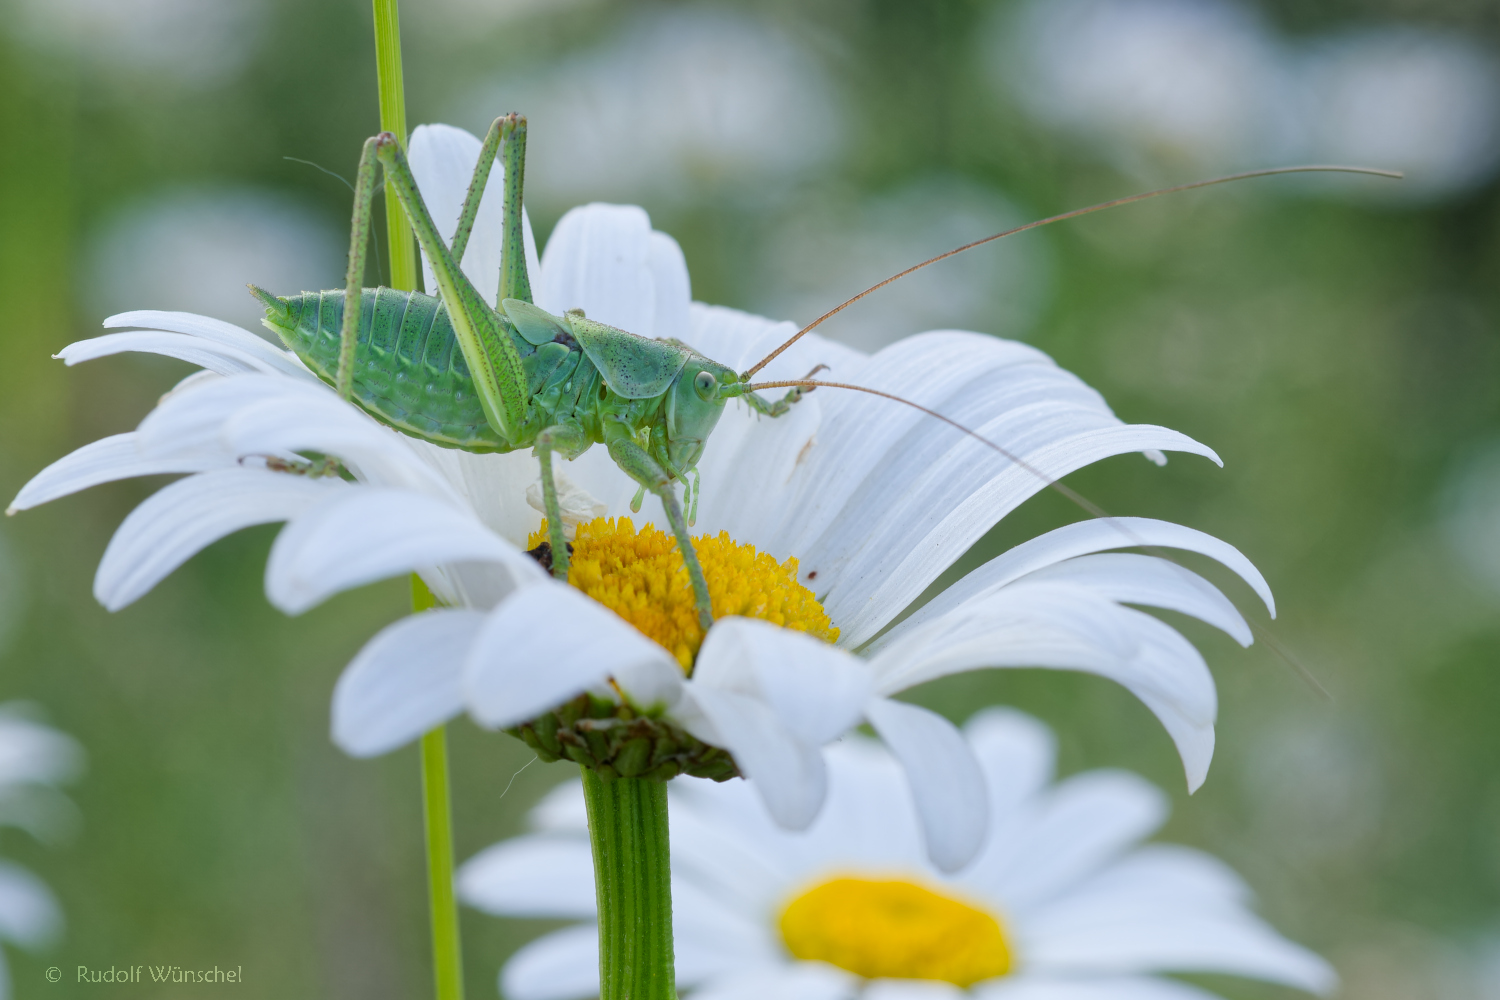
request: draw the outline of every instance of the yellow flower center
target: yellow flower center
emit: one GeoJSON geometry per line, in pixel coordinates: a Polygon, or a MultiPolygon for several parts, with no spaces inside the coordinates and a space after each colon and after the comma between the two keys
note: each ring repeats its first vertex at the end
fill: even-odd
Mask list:
{"type": "Polygon", "coordinates": [[[1007,973],[1012,965],[1011,950],[998,918],[985,910],[940,891],[904,879],[878,880],[839,876],[816,885],[794,898],[781,913],[780,928],[787,949],[800,960],[827,962],[866,978],[942,980],[962,987],[1007,973]]]}
{"type": "MultiPolygon", "coordinates": [[[[578,526],[570,559],[568,582],[613,611],[672,653],[685,672],[689,672],[703,640],[689,577],[674,537],[648,524],[638,533],[629,517],[596,519],[578,526]]],[[[715,618],[733,615],[757,618],[833,642],[839,633],[810,590],[800,584],[796,558],[781,562],[720,532],[717,536],[703,535],[692,540],[704,572],[715,618]]],[[[535,548],[548,538],[546,521],[529,537],[528,547],[535,548]]]]}

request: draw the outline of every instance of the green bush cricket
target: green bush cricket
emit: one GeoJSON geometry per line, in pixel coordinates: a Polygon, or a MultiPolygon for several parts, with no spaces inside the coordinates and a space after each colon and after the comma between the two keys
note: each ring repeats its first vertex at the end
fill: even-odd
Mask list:
{"type": "Polygon", "coordinates": [[[531,447],[539,461],[554,577],[567,579],[568,557],[553,470],[553,455],[573,460],[595,444],[604,444],[616,465],[640,486],[631,506],[637,512],[647,490],[660,497],[683,557],[704,631],[713,623],[707,585],[688,532],[698,502],[697,464],[729,398],[742,398],[757,412],[774,418],[785,413],[808,391],[821,385],[867,392],[915,407],[971,435],[1074,500],[1095,516],[1109,515],[1005,449],[931,410],[877,389],[811,378],[755,383],[750,379],[791,343],[852,303],[919,268],[1013,233],[1158,195],[1256,176],[1291,172],[1334,171],[1400,176],[1369,168],[1321,166],[1271,168],[1170,187],[1064,213],[979,240],[910,267],[831,309],[743,374],[711,360],[679,341],[653,340],[591,320],[577,309],[556,317],[533,304],[523,247],[522,203],[526,118],[512,113],[496,120],[486,135],[450,248],[439,235],[396,137],[385,132],[366,140],[358,169],[346,288],[279,298],[253,285],[250,290],[267,306],[266,324],[317,374],[379,421],[430,443],[475,452],[507,452],[531,447]],[[362,286],[377,168],[383,169],[436,275],[437,295],[362,286]],[[497,305],[486,303],[459,268],[492,165],[503,154],[505,167],[503,211],[504,243],[497,305]],[[776,402],[765,402],[754,389],[788,388],[776,402]],[[677,482],[685,484],[684,501],[676,497],[677,482]]]}

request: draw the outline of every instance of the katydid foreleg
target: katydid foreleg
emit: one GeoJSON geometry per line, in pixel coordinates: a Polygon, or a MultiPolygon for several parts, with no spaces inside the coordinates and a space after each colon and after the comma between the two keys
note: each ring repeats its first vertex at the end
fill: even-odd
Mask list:
{"type": "Polygon", "coordinates": [[[651,491],[660,499],[684,557],[685,563],[695,595],[700,624],[705,634],[712,625],[711,601],[703,571],[697,559],[681,506],[676,496],[672,476],[643,448],[628,436],[622,434],[609,441],[608,448],[610,456],[617,466],[645,489],[651,491]],[[687,558],[687,553],[694,553],[692,558],[687,558]]]}
{"type": "MultiPolygon", "coordinates": [[[[813,391],[814,387],[807,385],[794,385],[783,398],[774,402],[768,402],[762,399],[754,392],[746,392],[742,397],[753,410],[762,415],[774,418],[783,415],[807,393],[813,391]]],[[[808,382],[819,372],[828,368],[828,365],[819,363],[798,382],[808,382]]]]}
{"type": "Polygon", "coordinates": [[[566,581],[568,576],[569,556],[553,470],[553,452],[557,451],[570,458],[579,454],[591,444],[579,428],[562,425],[555,425],[537,433],[534,448],[539,463],[544,506],[548,519],[548,533],[551,550],[551,572],[555,578],[566,581]]]}

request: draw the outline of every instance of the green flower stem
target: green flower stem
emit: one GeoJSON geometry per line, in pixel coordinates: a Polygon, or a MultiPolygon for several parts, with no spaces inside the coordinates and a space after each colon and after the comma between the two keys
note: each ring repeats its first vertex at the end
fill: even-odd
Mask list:
{"type": "Polygon", "coordinates": [[[596,881],[600,948],[600,1000],[676,1000],[672,924],[666,782],[647,779],[620,778],[604,779],[591,769],[583,768],[582,773],[596,881]]]}
{"type": "Polygon", "coordinates": [[[439,727],[425,734],[421,741],[422,782],[425,810],[425,826],[428,863],[436,997],[440,1000],[463,1000],[463,987],[458,912],[454,889],[454,865],[447,751],[445,728],[439,727]]]}
{"type": "MultiPolygon", "coordinates": [[[[463,1000],[463,984],[458,913],[454,887],[454,867],[448,762],[445,729],[441,726],[424,735],[420,743],[425,834],[428,866],[436,1000],[463,1000]]],[[[407,136],[397,0],[373,0],[381,130],[395,135],[404,147],[407,136]]],[[[390,286],[398,290],[416,290],[416,264],[414,238],[392,185],[385,186],[387,234],[391,265],[390,286]]],[[[436,600],[419,577],[412,576],[412,610],[421,611],[435,606],[436,600]]]]}
{"type": "MultiPolygon", "coordinates": [[[[398,9],[397,0],[373,0],[381,129],[396,136],[404,149],[407,137],[398,9]]],[[[390,287],[399,290],[415,290],[417,286],[417,269],[413,234],[402,210],[393,185],[387,184],[385,194],[388,244],[391,264],[390,287]]]]}
{"type": "MultiPolygon", "coordinates": [[[[455,894],[454,859],[448,764],[445,728],[440,726],[424,735],[421,741],[422,788],[424,803],[424,823],[428,864],[435,993],[437,1000],[461,1000],[464,996],[458,911],[455,894]]],[[[419,612],[434,607],[437,602],[422,580],[414,574],[411,579],[413,610],[419,612]]]]}

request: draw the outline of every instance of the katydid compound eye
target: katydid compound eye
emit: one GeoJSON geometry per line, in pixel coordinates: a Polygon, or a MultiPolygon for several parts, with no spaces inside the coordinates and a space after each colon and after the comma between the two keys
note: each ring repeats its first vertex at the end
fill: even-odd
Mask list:
{"type": "Polygon", "coordinates": [[[699,394],[706,399],[713,397],[717,390],[717,380],[711,372],[705,370],[699,372],[695,378],[695,386],[699,394]]]}

